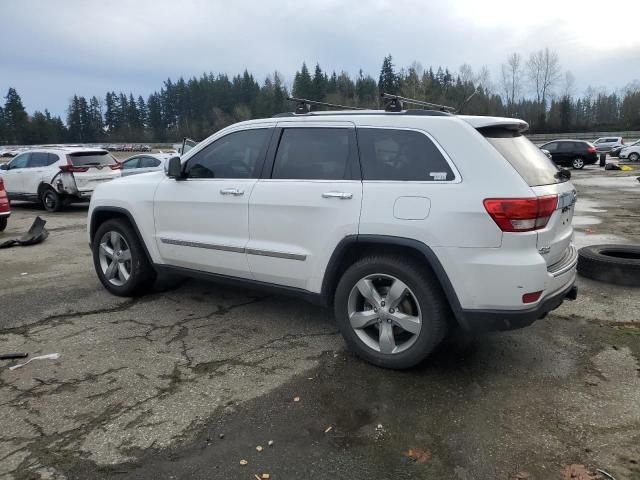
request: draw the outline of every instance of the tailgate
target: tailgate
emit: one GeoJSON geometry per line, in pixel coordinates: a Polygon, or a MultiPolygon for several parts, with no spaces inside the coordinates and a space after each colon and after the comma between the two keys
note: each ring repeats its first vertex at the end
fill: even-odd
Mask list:
{"type": "Polygon", "coordinates": [[[576,190],[570,181],[557,184],[531,187],[537,196],[558,195],[558,205],[545,228],[537,231],[537,248],[546,260],[547,265],[553,265],[560,261],[571,243],[573,238],[573,231],[572,222],[576,197],[576,190]]]}
{"type": "Polygon", "coordinates": [[[121,176],[120,170],[114,170],[107,166],[90,166],[86,172],[75,172],[73,173],[78,191],[93,191],[97,185],[106,181],[108,181],[121,176]]]}

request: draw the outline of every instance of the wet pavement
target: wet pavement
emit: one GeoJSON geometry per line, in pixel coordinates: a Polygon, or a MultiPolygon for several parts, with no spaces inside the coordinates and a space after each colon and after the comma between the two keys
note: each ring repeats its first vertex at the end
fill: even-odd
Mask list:
{"type": "MultiPolygon", "coordinates": [[[[51,216],[28,204],[16,205],[4,240],[26,229],[38,213],[48,220],[51,235],[43,245],[0,251],[0,353],[24,350],[33,355],[60,352],[59,360],[41,360],[9,372],[10,361],[0,364],[0,478],[97,478],[252,479],[267,472],[271,479],[325,478],[366,479],[438,478],[457,479],[557,479],[568,464],[586,464],[589,469],[601,468],[621,479],[640,479],[640,290],[579,279],[580,297],[527,329],[472,338],[455,335],[420,367],[404,372],[383,370],[364,363],[346,351],[329,312],[295,299],[194,281],[132,301],[107,295],[94,274],[84,231],[86,205],[51,216]]],[[[590,167],[573,175],[578,192],[576,240],[580,245],[608,242],[640,242],[640,184],[627,172],[606,172],[590,167]]]]}

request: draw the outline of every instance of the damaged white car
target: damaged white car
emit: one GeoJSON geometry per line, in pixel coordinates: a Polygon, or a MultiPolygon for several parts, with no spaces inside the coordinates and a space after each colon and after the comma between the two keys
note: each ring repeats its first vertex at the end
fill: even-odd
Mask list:
{"type": "Polygon", "coordinates": [[[81,147],[50,147],[33,149],[16,156],[8,163],[0,166],[0,173],[10,200],[23,200],[40,202],[48,212],[55,212],[72,202],[89,199],[97,185],[121,176],[121,165],[107,150],[81,147]]]}

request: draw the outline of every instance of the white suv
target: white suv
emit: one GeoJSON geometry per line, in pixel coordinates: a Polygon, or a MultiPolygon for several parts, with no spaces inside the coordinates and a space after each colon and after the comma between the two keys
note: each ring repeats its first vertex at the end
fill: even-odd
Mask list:
{"type": "Polygon", "coordinates": [[[479,331],[524,327],[559,306],[566,297],[575,298],[577,252],[572,242],[572,217],[576,193],[571,183],[537,147],[520,134],[528,125],[517,119],[450,115],[440,111],[408,110],[393,113],[382,111],[350,111],[289,114],[235,124],[212,135],[180,159],[171,159],[167,171],[123,178],[99,187],[92,196],[88,216],[88,234],[98,278],[112,294],[130,296],[147,289],[159,272],[171,272],[276,289],[333,306],[339,328],[350,348],[369,361],[390,368],[407,368],[420,362],[437,346],[450,326],[479,331]]]}
{"type": "Polygon", "coordinates": [[[6,191],[11,200],[27,200],[41,202],[47,211],[54,212],[71,202],[89,198],[97,184],[120,177],[120,165],[108,151],[100,149],[76,147],[50,147],[32,149],[18,155],[9,162],[0,166],[0,174],[4,181],[6,191]]]}

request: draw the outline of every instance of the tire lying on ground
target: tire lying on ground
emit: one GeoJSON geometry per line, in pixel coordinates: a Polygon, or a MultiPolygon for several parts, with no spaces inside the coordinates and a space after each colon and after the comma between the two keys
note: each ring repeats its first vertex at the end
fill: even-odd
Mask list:
{"type": "Polygon", "coordinates": [[[579,250],[579,255],[577,269],[579,274],[587,278],[613,284],[629,286],[640,286],[640,245],[624,245],[606,244],[604,245],[595,245],[584,247],[579,250]]]}

